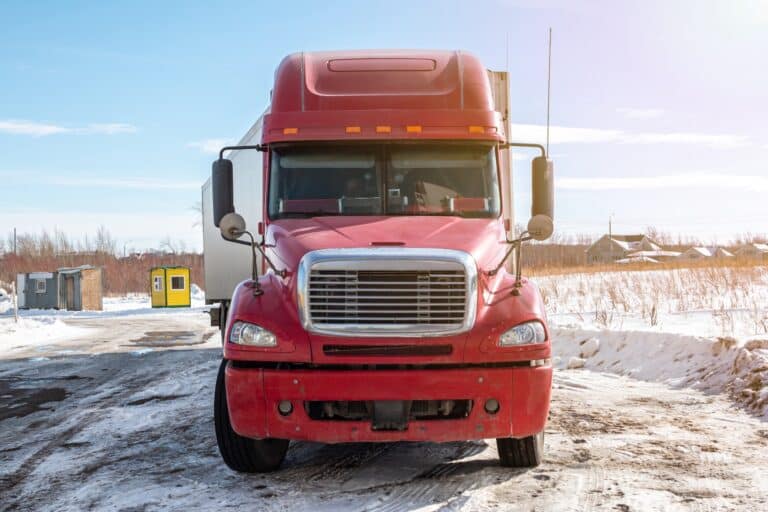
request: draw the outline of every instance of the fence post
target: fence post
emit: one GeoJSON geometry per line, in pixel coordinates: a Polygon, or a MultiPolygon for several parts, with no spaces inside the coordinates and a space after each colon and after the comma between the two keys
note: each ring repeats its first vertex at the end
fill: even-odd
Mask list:
{"type": "Polygon", "coordinates": [[[14,312],[14,315],[15,323],[18,323],[18,305],[16,291],[16,283],[14,282],[15,283],[11,283],[11,289],[14,312]]]}

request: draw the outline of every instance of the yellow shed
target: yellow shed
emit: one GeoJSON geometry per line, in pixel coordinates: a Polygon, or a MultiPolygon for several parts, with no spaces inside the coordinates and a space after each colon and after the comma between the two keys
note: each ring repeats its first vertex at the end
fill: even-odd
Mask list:
{"type": "Polygon", "coordinates": [[[152,268],[150,273],[151,297],[151,301],[152,307],[191,307],[191,299],[190,268],[178,266],[164,266],[152,268]]]}

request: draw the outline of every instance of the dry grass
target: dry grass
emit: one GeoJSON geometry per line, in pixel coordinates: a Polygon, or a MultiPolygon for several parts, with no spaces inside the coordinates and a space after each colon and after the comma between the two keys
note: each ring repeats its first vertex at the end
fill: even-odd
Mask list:
{"type": "Polygon", "coordinates": [[[768,267],[735,261],[727,263],[710,261],[708,266],[695,261],[693,265],[644,266],[635,270],[632,266],[593,267],[566,269],[535,278],[550,313],[588,315],[595,324],[604,327],[621,328],[624,319],[631,316],[640,317],[650,326],[656,326],[663,315],[697,312],[711,315],[723,333],[733,333],[738,325],[749,324],[748,329],[756,333],[768,333],[768,267]]]}
{"type": "Polygon", "coordinates": [[[524,274],[531,277],[581,273],[587,274],[613,272],[650,271],[687,269],[730,268],[737,269],[759,267],[767,263],[759,260],[736,258],[687,260],[675,259],[658,263],[596,264],[554,265],[541,265],[529,264],[528,260],[524,258],[524,274]]]}

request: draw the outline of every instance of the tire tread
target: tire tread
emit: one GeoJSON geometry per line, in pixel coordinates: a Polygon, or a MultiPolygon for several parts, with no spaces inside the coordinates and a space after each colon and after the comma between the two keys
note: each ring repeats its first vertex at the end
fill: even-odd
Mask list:
{"type": "Polygon", "coordinates": [[[290,441],[279,439],[265,439],[257,440],[238,435],[231,426],[226,396],[225,375],[227,360],[222,360],[217,378],[214,401],[214,422],[217,444],[222,458],[227,466],[236,472],[255,473],[272,471],[278,469],[284,458],[290,441]]]}

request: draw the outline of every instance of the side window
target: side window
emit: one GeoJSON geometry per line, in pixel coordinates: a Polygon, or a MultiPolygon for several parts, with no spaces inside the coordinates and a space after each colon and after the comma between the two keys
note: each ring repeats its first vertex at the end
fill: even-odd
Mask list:
{"type": "Polygon", "coordinates": [[[159,292],[163,291],[163,281],[161,276],[155,276],[153,282],[153,288],[155,292],[159,292]]]}
{"type": "Polygon", "coordinates": [[[171,279],[171,290],[177,291],[186,289],[185,288],[185,280],[184,276],[172,276],[171,279]]]}
{"type": "Polygon", "coordinates": [[[46,293],[46,283],[45,279],[37,279],[36,282],[36,286],[35,290],[37,294],[42,294],[46,293]]]}

